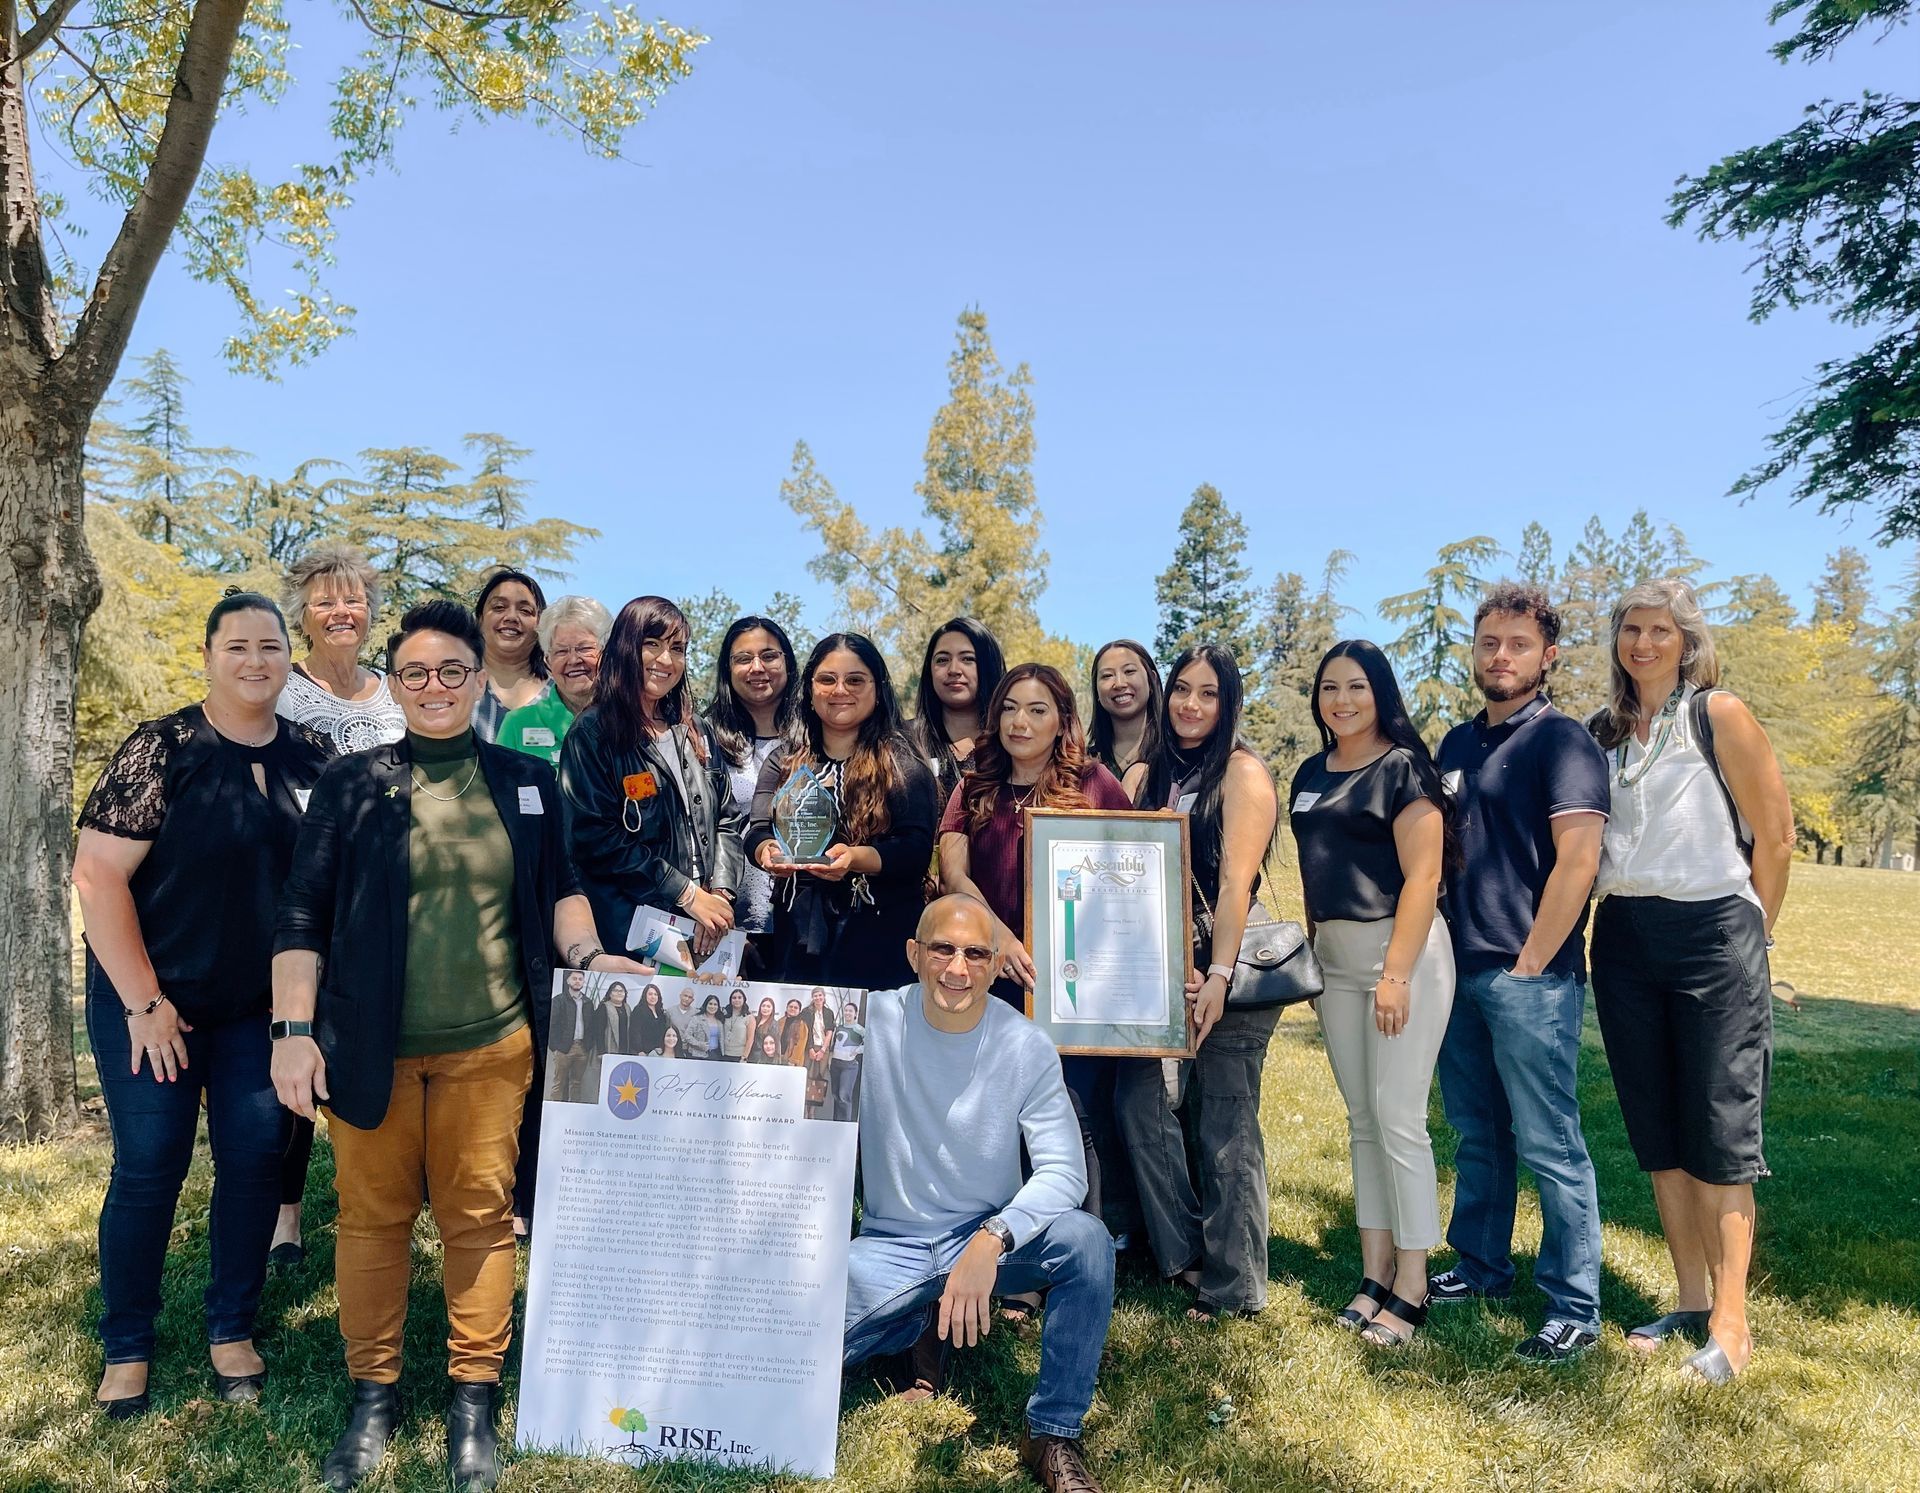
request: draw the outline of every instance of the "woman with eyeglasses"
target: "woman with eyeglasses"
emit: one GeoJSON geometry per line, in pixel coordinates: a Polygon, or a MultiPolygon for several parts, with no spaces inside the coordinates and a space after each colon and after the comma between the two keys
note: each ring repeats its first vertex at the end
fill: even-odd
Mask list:
{"type": "Polygon", "coordinates": [[[771,980],[866,989],[896,987],[912,976],[904,950],[917,924],[938,813],[933,775],[901,735],[898,706],[884,659],[867,637],[838,632],[817,643],[801,676],[796,739],[769,758],[758,784],[747,840],[748,856],[776,879],[773,926],[764,950],[771,980]],[[832,793],[837,807],[837,830],[822,865],[791,863],[774,832],[775,801],[791,775],[804,767],[832,793]]]}
{"type": "MultiPolygon", "coordinates": [[[[405,714],[385,684],[383,675],[359,661],[383,599],[379,573],[359,547],[327,542],[309,549],[290,566],[283,582],[281,600],[287,616],[309,644],[306,657],[293,665],[275,708],[280,716],[327,736],[340,754],[396,741],[405,732],[405,714]]],[[[302,1212],[314,1135],[312,1124],[294,1116],[282,1171],[281,1207],[269,1256],[270,1267],[281,1272],[296,1269],[304,1260],[302,1212]]]]}
{"type": "Polygon", "coordinates": [[[502,566],[486,576],[473,609],[486,644],[483,664],[485,687],[473,714],[473,729],[482,741],[494,742],[505,717],[514,710],[541,699],[553,691],[548,666],[539,641],[538,624],[546,605],[542,587],[529,573],[502,566]]]}
{"type": "Polygon", "coordinates": [[[281,1193],[287,1119],[273,1096],[267,1020],[275,900],[293,864],[303,804],[334,750],[325,737],[274,714],[290,668],[289,640],[278,609],[264,596],[241,592],[217,602],[206,622],[204,701],[138,726],[112,757],[82,809],[72,880],[85,926],[85,1017],[112,1137],[113,1167],[99,1219],[100,1331],[106,1361],[95,1404],[112,1420],[146,1414],[163,1274],[181,1186],[192,1158],[204,1095],[216,1186],[204,1224],[210,1259],[205,1322],[217,1398],[231,1402],[258,1399],[267,1369],[252,1340],[281,1193]]]}
{"type": "MultiPolygon", "coordinates": [[[[797,716],[795,701],[799,672],[792,644],[785,630],[770,618],[748,615],[734,620],[723,637],[716,661],[714,692],[705,714],[727,763],[735,808],[744,824],[750,817],[752,802],[764,764],[794,727],[797,716]]],[[[743,868],[735,906],[735,926],[755,938],[771,929],[773,878],[750,862],[743,868]]]]}
{"type": "Polygon", "coordinates": [[[509,712],[501,722],[496,739],[500,745],[532,755],[557,767],[562,743],[574,720],[592,703],[600,667],[602,650],[612,625],[611,613],[596,599],[580,595],[563,596],[541,613],[537,631],[539,646],[550,671],[550,687],[531,702],[509,712]]]}
{"type": "Polygon", "coordinates": [[[637,907],[679,912],[695,923],[694,954],[703,959],[734,924],[734,906],[743,867],[741,832],[745,823],[735,803],[727,762],[713,729],[694,712],[686,672],[689,626],[681,608],[661,596],[641,596],[624,605],[608,637],[594,703],[575,723],[564,742],[559,774],[566,805],[570,848],[605,946],[629,949],[637,907]]]}
{"type": "Polygon", "coordinates": [[[538,1052],[547,1048],[555,964],[647,975],[646,967],[604,953],[566,853],[553,770],[537,760],[476,739],[471,718],[484,690],[482,637],[470,611],[437,600],[411,609],[388,646],[389,681],[408,716],[402,741],[337,759],[315,784],[278,914],[273,965],[273,1082],[283,1105],[309,1118],[327,1105],[340,1206],[335,1257],[339,1317],[353,1389],[350,1419],[322,1468],[332,1487],[349,1488],[374,1472],[396,1428],[414,1220],[425,1200],[441,1232],[452,1391],[446,1424],[454,1482],[491,1486],[498,1473],[494,1399],[511,1329],[515,1268],[511,1216],[521,1120],[538,1052]]]}

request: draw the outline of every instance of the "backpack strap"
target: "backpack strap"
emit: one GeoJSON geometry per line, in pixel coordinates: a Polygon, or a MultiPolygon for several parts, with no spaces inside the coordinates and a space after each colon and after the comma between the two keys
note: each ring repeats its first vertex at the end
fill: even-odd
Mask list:
{"type": "Polygon", "coordinates": [[[1727,783],[1717,757],[1709,704],[1711,697],[1721,691],[1716,688],[1697,690],[1688,702],[1689,726],[1692,739],[1712,770],[1730,819],[1741,855],[1751,864],[1755,842],[1743,822],[1736,802],[1727,783]]]}

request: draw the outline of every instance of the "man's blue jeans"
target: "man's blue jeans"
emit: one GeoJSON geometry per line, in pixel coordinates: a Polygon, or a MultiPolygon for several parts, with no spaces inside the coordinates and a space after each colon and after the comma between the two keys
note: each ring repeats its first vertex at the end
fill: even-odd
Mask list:
{"type": "Polygon", "coordinates": [[[278,1103],[270,1076],[271,1047],[266,1013],[236,1021],[200,1024],[186,1036],[189,1064],[174,1083],[156,1083],[146,1057],[138,1074],[130,1072],[131,1043],[122,1001],[89,954],[86,1017],[113,1140],[113,1167],[98,1226],[103,1310],[99,1325],[107,1363],[152,1362],[163,1269],[178,1200],[192,1158],[204,1090],[214,1179],[207,1227],[210,1277],[204,1300],[208,1341],[214,1345],[252,1338],[267,1271],[267,1255],[279,1207],[281,1163],[292,1115],[278,1103]]]}
{"type": "MultiPolygon", "coordinates": [[[[995,1289],[1000,1294],[1047,1290],[1038,1381],[1026,1408],[1032,1432],[1076,1439],[1092,1400],[1113,1304],[1114,1244],[1103,1222],[1074,1208],[1002,1259],[995,1289]]],[[[850,1243],[844,1364],[849,1367],[875,1356],[906,1351],[925,1330],[928,1308],[942,1297],[948,1274],[984,1219],[934,1240],[862,1233],[850,1243]]]]}
{"type": "Polygon", "coordinates": [[[1515,976],[1499,968],[1459,973],[1454,1005],[1437,1066],[1446,1117],[1457,1133],[1455,1203],[1446,1239],[1459,1255],[1458,1269],[1471,1285],[1490,1296],[1510,1292],[1515,1272],[1510,1252],[1517,1200],[1517,1162],[1524,1162],[1538,1181],[1544,1235],[1533,1278],[1548,1299],[1547,1315],[1599,1330],[1600,1224],[1595,1173],[1581,1130],[1575,1077],[1586,989],[1573,975],[1515,976]]]}

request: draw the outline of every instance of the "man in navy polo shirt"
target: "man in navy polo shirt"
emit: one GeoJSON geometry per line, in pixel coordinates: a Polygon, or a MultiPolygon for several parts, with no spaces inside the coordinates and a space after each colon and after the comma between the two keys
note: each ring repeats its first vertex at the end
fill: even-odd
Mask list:
{"type": "Polygon", "coordinates": [[[1457,806],[1462,868],[1449,879],[1448,914],[1458,971],[1455,1001],[1438,1063],[1445,1113],[1459,1137],[1454,1208],[1447,1236],[1459,1261],[1429,1282],[1434,1304],[1508,1295],[1515,1275],[1511,1254],[1519,1160],[1536,1175],[1544,1234],[1533,1277],[1547,1299],[1546,1321],[1515,1350],[1522,1358],[1552,1363],[1577,1357],[1597,1341],[1601,1234],[1595,1174],[1582,1133],[1576,1093],[1576,1070],[1585,998],[1584,930],[1610,799],[1605,758],[1582,724],[1556,711],[1541,692],[1557,653],[1560,618],[1540,589],[1506,582],[1490,591],[1475,612],[1474,679],[1489,703],[1480,715],[1448,732],[1437,761],[1457,806]]]}

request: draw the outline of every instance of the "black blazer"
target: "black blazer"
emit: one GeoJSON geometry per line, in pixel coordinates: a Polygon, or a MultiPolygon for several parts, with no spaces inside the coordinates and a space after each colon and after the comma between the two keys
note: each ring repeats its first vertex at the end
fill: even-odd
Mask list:
{"type": "MultiPolygon", "coordinates": [[[[289,877],[279,902],[274,951],[311,950],[321,957],[314,1033],[327,1063],[328,1109],[339,1119],[360,1129],[379,1126],[390,1102],[405,980],[408,934],[410,796],[412,783],[410,747],[405,736],[398,742],[339,757],[323,771],[312,790],[289,877]]],[[[478,741],[477,749],[488,786],[511,843],[515,870],[514,911],[537,1059],[545,1053],[554,964],[551,933],[556,903],[580,890],[565,851],[559,796],[552,768],[533,757],[478,741]],[[537,795],[539,813],[523,808],[537,795]]]]}

